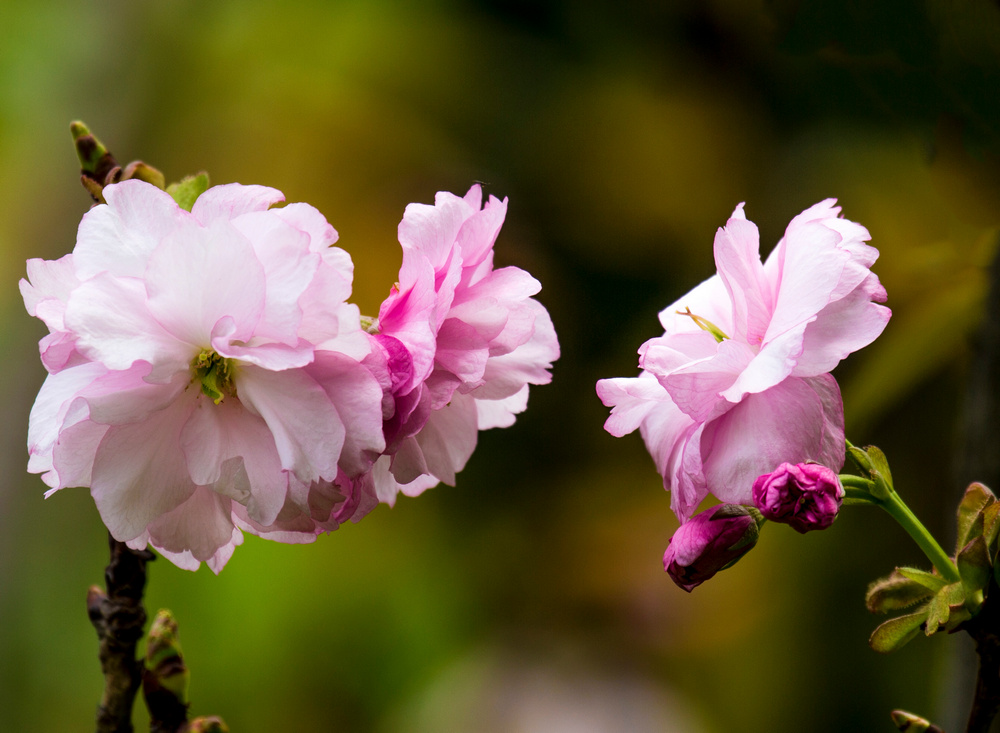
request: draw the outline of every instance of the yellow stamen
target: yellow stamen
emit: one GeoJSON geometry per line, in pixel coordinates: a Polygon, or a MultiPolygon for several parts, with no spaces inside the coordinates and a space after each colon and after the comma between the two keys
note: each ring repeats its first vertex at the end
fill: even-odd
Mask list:
{"type": "Polygon", "coordinates": [[[712,334],[716,341],[721,343],[724,340],[729,338],[720,328],[710,321],[691,312],[690,308],[686,307],[685,311],[676,311],[677,315],[687,316],[691,318],[698,327],[712,334]]]}

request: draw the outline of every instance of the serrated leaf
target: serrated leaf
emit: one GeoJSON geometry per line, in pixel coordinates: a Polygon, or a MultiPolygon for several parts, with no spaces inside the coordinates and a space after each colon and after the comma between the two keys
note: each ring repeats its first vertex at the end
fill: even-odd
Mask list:
{"type": "Polygon", "coordinates": [[[166,190],[181,208],[190,211],[198,197],[208,189],[209,185],[209,180],[207,172],[199,172],[201,173],[186,177],[179,182],[170,184],[166,190]]]}
{"type": "Polygon", "coordinates": [[[930,600],[926,607],[927,612],[926,623],[924,631],[926,636],[930,636],[937,632],[940,627],[946,624],[951,614],[950,605],[940,592],[930,600]]]}
{"type": "Polygon", "coordinates": [[[977,482],[973,482],[966,490],[957,510],[957,537],[956,552],[960,551],[974,537],[983,533],[984,529],[983,512],[988,506],[996,502],[996,498],[988,488],[977,482]]]}
{"type": "Polygon", "coordinates": [[[867,453],[872,465],[873,473],[877,472],[885,482],[890,490],[893,490],[893,485],[891,473],[887,459],[884,453],[876,446],[872,445],[867,447],[867,453]]]}
{"type": "Polygon", "coordinates": [[[969,542],[957,555],[956,562],[963,584],[966,598],[984,590],[989,582],[991,575],[991,564],[986,542],[983,536],[978,536],[969,542]]]}
{"type": "Polygon", "coordinates": [[[1000,533],[1000,501],[990,504],[983,512],[983,519],[984,525],[983,536],[991,555],[994,546],[1000,533]]]}
{"type": "Polygon", "coordinates": [[[897,569],[890,575],[875,581],[869,585],[866,595],[866,606],[871,613],[885,613],[906,608],[931,597],[934,591],[928,588],[921,583],[900,574],[897,569]]]}
{"type": "Polygon", "coordinates": [[[924,608],[914,613],[887,620],[876,628],[869,639],[869,645],[875,651],[881,653],[889,653],[902,647],[917,635],[921,626],[927,620],[927,610],[924,608]]]}
{"type": "Polygon", "coordinates": [[[917,568],[905,567],[898,567],[895,571],[904,577],[919,583],[928,589],[933,593],[937,593],[943,588],[948,585],[947,581],[942,578],[938,575],[917,568]]]}
{"type": "Polygon", "coordinates": [[[940,628],[948,626],[952,615],[964,609],[966,598],[965,588],[961,582],[956,582],[943,587],[930,601],[925,608],[928,614],[924,633],[929,636],[937,632],[940,628]]]}

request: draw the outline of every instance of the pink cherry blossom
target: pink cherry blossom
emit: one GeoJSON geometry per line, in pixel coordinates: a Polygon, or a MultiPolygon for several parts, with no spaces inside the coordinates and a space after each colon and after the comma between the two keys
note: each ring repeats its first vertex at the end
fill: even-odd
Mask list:
{"type": "Polygon", "coordinates": [[[218,573],[246,530],[284,541],[302,541],[370,507],[354,484],[384,449],[381,408],[382,385],[364,363],[372,347],[355,306],[348,304],[354,270],[349,255],[332,246],[338,235],[317,210],[303,203],[270,210],[284,196],[272,188],[233,184],[211,188],[198,198],[190,213],[181,209],[168,194],[144,182],[130,180],[104,188],[106,201],[83,216],[74,252],[56,261],[31,260],[21,287],[28,312],[42,319],[51,331],[39,344],[49,374],[32,410],[29,429],[29,465],[54,491],[73,486],[89,487],[102,518],[115,538],[139,549],[149,543],[181,567],[196,568],[203,560],[218,573]]]}
{"type": "Polygon", "coordinates": [[[742,203],[715,237],[715,257],[718,273],[659,313],[665,335],[648,340],[639,350],[640,377],[599,380],[597,391],[604,404],[614,408],[604,427],[617,437],[639,429],[671,495],[673,511],[685,522],[709,493],[726,502],[752,505],[751,488],[757,476],[773,471],[781,462],[800,463],[811,461],[839,469],[844,460],[843,408],[838,385],[829,372],[850,353],[872,342],[884,329],[890,316],[884,289],[870,268],[878,256],[865,227],[839,217],[840,210],[832,198],[809,208],[790,222],[784,236],[763,264],[760,259],[758,229],[745,218],[742,203]]]}
{"type": "Polygon", "coordinates": [[[533,297],[540,289],[540,283],[518,267],[493,268],[493,248],[506,214],[507,202],[491,197],[483,206],[481,189],[477,184],[463,197],[438,192],[434,205],[410,204],[398,229],[403,257],[399,281],[383,304],[372,330],[386,368],[386,455],[377,462],[371,475],[380,499],[391,504],[399,492],[414,496],[441,481],[452,485],[476,446],[478,430],[511,425],[527,405],[529,386],[549,383],[552,363],[560,355],[556,334],[546,309],[533,297]]]}

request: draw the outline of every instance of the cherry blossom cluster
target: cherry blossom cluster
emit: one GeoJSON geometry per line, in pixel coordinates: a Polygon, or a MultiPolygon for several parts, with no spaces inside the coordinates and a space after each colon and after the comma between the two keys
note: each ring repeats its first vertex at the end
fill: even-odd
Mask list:
{"type": "Polygon", "coordinates": [[[676,580],[687,567],[682,586],[689,590],[706,577],[690,567],[711,548],[725,546],[725,552],[706,562],[712,573],[750,548],[757,539],[732,543],[716,539],[729,530],[740,536],[751,523],[738,511],[694,517],[699,506],[710,494],[725,504],[751,507],[770,520],[787,522],[802,532],[831,525],[844,495],[835,475],[845,462],[844,414],[839,386],[830,372],[849,354],[869,344],[882,333],[890,317],[884,288],[870,268],[878,257],[865,227],[842,218],[833,198],[814,205],[791,220],[784,235],[765,261],[761,261],[758,231],[739,205],[713,242],[717,273],[659,313],[664,334],[648,340],[639,350],[639,377],[604,379],[597,383],[598,396],[613,410],[604,428],[616,437],[639,430],[671,496],[671,507],[682,524],[663,562],[676,580]]]}
{"type": "Polygon", "coordinates": [[[354,266],[347,252],[335,246],[339,235],[318,210],[302,202],[275,208],[284,196],[273,188],[232,184],[207,189],[187,211],[156,186],[132,179],[103,188],[105,201],[84,215],[73,252],[55,261],[31,259],[21,289],[28,312],[44,321],[50,332],[39,344],[47,376],[30,415],[29,470],[40,474],[53,493],[66,487],[88,487],[112,536],[136,549],[151,545],[180,567],[195,569],[204,561],[218,573],[247,532],[282,542],[307,542],[347,520],[357,521],[381,501],[391,504],[399,492],[413,496],[442,481],[452,485],[476,446],[478,430],[511,425],[527,403],[529,385],[547,383],[560,350],[548,312],[535,298],[540,283],[518,267],[493,268],[493,246],[506,214],[506,202],[490,197],[484,206],[478,185],[462,197],[440,192],[434,205],[409,205],[398,230],[404,256],[398,281],[375,318],[366,318],[350,302],[354,266]]]}

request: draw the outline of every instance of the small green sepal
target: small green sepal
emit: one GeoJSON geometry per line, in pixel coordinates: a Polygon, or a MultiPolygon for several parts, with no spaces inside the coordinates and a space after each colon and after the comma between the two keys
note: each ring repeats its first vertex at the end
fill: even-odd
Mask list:
{"type": "Polygon", "coordinates": [[[927,618],[928,614],[926,608],[913,613],[887,620],[876,628],[869,639],[869,645],[875,651],[881,653],[887,653],[897,650],[916,637],[927,618]]]}
{"type": "Polygon", "coordinates": [[[194,204],[198,197],[209,188],[209,177],[205,171],[186,177],[179,182],[173,183],[166,187],[167,191],[181,208],[187,211],[191,211],[194,204]]]}
{"type": "Polygon", "coordinates": [[[866,606],[871,613],[885,613],[904,609],[926,600],[932,596],[934,592],[923,584],[903,575],[896,569],[888,576],[875,581],[869,585],[866,595],[866,606]]]}
{"type": "Polygon", "coordinates": [[[920,584],[929,590],[933,593],[937,593],[948,584],[946,580],[933,573],[916,568],[906,567],[901,567],[896,569],[900,575],[920,584]]]}

